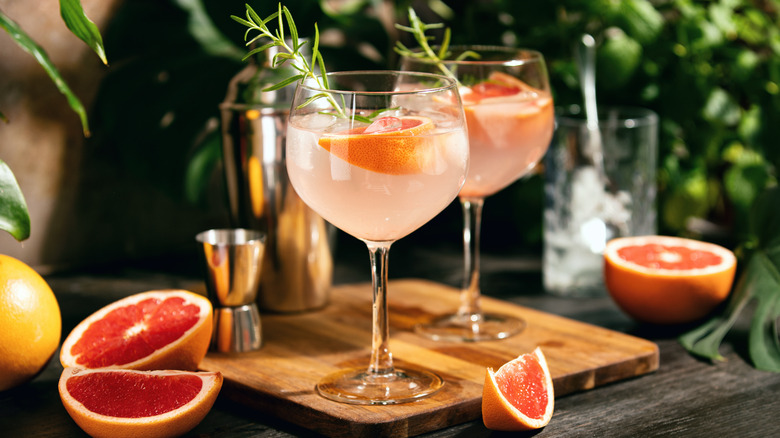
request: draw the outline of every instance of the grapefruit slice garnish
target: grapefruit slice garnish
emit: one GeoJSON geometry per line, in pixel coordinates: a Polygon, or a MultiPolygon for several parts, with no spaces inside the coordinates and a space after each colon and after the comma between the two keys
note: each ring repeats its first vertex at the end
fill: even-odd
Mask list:
{"type": "Polygon", "coordinates": [[[617,305],[627,314],[640,321],[661,324],[675,324],[695,321],[705,316],[728,297],[733,282],[737,262],[733,252],[721,246],[691,239],[666,236],[640,236],[614,239],[607,243],[604,254],[604,265],[605,285],[617,305]]]}
{"type": "Polygon", "coordinates": [[[222,386],[223,378],[220,372],[157,371],[142,371],[115,369],[100,369],[92,370],[68,367],[64,369],[59,381],[58,390],[64,407],[79,427],[92,437],[142,437],[149,438],[181,436],[194,428],[207,415],[214,403],[222,386]]]}
{"type": "Polygon", "coordinates": [[[547,425],[552,417],[554,408],[554,392],[552,379],[544,355],[538,346],[532,353],[525,354],[504,364],[495,373],[492,368],[487,367],[482,399],[482,413],[484,425],[489,429],[503,431],[514,431],[538,429],[547,425]]]}
{"type": "Polygon", "coordinates": [[[212,305],[205,296],[182,290],[162,290],[145,292],[129,296],[106,306],[86,318],[73,329],[63,343],[59,359],[64,367],[98,368],[109,367],[143,370],[165,369],[196,370],[198,365],[208,351],[212,330],[212,305]]]}
{"type": "Polygon", "coordinates": [[[461,95],[464,105],[469,105],[506,100],[508,98],[513,98],[518,95],[529,92],[534,92],[541,95],[541,91],[534,88],[517,78],[503,72],[493,71],[487,79],[469,87],[460,87],[461,95]]]}
{"type": "Polygon", "coordinates": [[[428,150],[429,140],[426,136],[434,127],[433,121],[427,117],[413,116],[404,116],[400,117],[380,117],[367,126],[324,135],[319,139],[319,145],[337,157],[355,166],[376,172],[394,175],[420,173],[428,161],[427,155],[436,151],[428,150]]]}

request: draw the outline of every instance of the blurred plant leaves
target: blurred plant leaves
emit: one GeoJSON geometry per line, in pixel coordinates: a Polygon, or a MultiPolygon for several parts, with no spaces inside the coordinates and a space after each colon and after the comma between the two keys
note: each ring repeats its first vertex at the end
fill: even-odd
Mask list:
{"type": "MultiPolygon", "coordinates": [[[[0,9],[0,25],[23,50],[32,55],[43,68],[58,89],[66,98],[71,108],[80,118],[84,135],[88,137],[90,133],[87,114],[83,105],[64,80],[56,67],[51,61],[47,53],[13,20],[0,9]]],[[[0,161],[0,229],[7,231],[19,241],[27,239],[30,234],[30,219],[26,203],[16,180],[11,170],[4,162],[0,161]]],[[[80,0],[60,0],[60,11],[62,19],[71,32],[87,44],[99,57],[105,65],[107,62],[100,32],[91,20],[84,14],[80,0]]],[[[4,115],[0,110],[0,121],[9,122],[4,115]]]]}
{"type": "Polygon", "coordinates": [[[78,98],[71,90],[43,48],[38,45],[20,26],[1,11],[0,12],[0,25],[24,51],[32,55],[44,69],[59,90],[66,98],[71,108],[76,112],[80,119],[82,124],[82,128],[85,136],[89,136],[90,134],[86,110],[81,102],[78,98]]]}
{"type": "Polygon", "coordinates": [[[724,360],[718,351],[721,343],[745,308],[754,309],[748,336],[748,349],[751,360],[756,368],[767,371],[780,372],[780,288],[780,197],[780,187],[775,186],[763,192],[753,204],[751,227],[755,239],[747,244],[750,254],[747,259],[747,266],[742,272],[734,290],[723,312],[696,328],[682,335],[678,340],[688,351],[697,356],[712,360],[724,360]]]}
{"type": "Polygon", "coordinates": [[[18,241],[22,241],[28,238],[30,234],[30,220],[25,200],[17,182],[11,170],[6,163],[0,160],[0,229],[6,231],[10,234],[18,241]]]}

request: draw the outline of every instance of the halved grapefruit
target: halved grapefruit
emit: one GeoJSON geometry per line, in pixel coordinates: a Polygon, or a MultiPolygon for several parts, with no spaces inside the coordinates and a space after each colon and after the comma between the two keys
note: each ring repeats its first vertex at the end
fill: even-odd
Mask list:
{"type": "Polygon", "coordinates": [[[98,369],[92,370],[68,367],[64,370],[60,378],[58,388],[62,402],[68,413],[79,426],[92,437],[136,437],[155,438],[180,436],[191,430],[202,421],[213,405],[222,386],[223,378],[220,372],[152,371],[142,371],[115,369],[98,369]]]}
{"type": "Polygon", "coordinates": [[[492,368],[487,369],[484,383],[482,401],[482,415],[485,426],[490,429],[501,431],[514,431],[538,429],[547,425],[552,417],[554,408],[554,392],[552,379],[544,355],[538,346],[532,353],[524,354],[506,363],[494,372],[492,368]]]}
{"type": "Polygon", "coordinates": [[[370,125],[341,132],[334,135],[325,135],[320,138],[319,145],[331,153],[355,166],[376,172],[390,174],[407,174],[420,173],[426,162],[426,154],[433,151],[425,150],[430,140],[424,136],[434,128],[434,122],[427,117],[415,116],[403,116],[401,117],[383,117],[375,120],[370,125]]]}
{"type": "Polygon", "coordinates": [[[658,324],[678,324],[696,321],[705,316],[728,297],[734,279],[737,263],[733,252],[721,246],[691,239],[667,236],[641,236],[614,239],[607,243],[604,253],[604,276],[606,288],[618,306],[628,315],[640,321],[658,324]]]}
{"type": "Polygon", "coordinates": [[[100,368],[109,367],[142,370],[158,370],[162,369],[195,370],[206,354],[211,340],[213,314],[211,303],[206,297],[185,290],[159,290],[135,294],[108,305],[86,318],[73,329],[63,343],[60,355],[62,367],[100,368]]]}

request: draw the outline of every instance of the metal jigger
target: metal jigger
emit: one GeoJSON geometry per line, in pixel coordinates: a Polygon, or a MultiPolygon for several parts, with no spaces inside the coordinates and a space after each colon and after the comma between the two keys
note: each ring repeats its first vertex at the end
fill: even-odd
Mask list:
{"type": "Polygon", "coordinates": [[[214,328],[212,338],[211,349],[220,352],[228,353],[258,350],[262,345],[262,334],[260,316],[255,301],[260,283],[265,249],[265,235],[258,231],[236,228],[238,229],[214,229],[200,232],[195,239],[202,244],[206,273],[206,282],[208,294],[214,308],[214,328]]]}

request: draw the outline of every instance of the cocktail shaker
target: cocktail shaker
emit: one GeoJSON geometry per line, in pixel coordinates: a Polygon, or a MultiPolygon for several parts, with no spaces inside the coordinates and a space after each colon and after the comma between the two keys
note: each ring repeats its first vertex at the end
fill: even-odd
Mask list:
{"type": "Polygon", "coordinates": [[[296,73],[288,67],[269,68],[269,60],[273,59],[275,47],[259,54],[231,80],[225,100],[221,105],[223,157],[230,214],[233,227],[254,229],[266,234],[263,274],[257,300],[260,309],[273,312],[303,312],[323,307],[327,304],[332,280],[333,262],[332,249],[335,230],[301,200],[291,186],[286,169],[284,147],[287,120],[294,89],[294,84],[275,91],[262,90],[296,73]]]}

